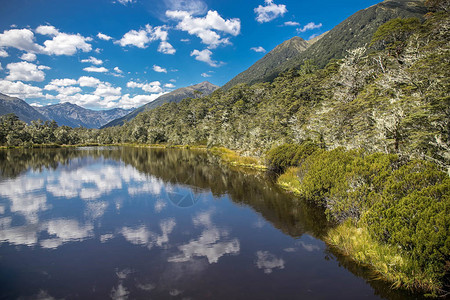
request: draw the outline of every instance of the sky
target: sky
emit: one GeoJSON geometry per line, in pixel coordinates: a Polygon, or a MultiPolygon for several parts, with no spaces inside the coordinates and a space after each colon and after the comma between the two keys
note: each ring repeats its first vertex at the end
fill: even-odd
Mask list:
{"type": "Polygon", "coordinates": [[[205,81],[221,86],[246,69],[279,44],[295,36],[308,40],[331,29],[357,11],[378,3],[380,0],[212,0],[0,0],[0,93],[21,98],[31,105],[38,106],[69,102],[91,109],[133,108],[143,105],[170,91],[205,81]]]}

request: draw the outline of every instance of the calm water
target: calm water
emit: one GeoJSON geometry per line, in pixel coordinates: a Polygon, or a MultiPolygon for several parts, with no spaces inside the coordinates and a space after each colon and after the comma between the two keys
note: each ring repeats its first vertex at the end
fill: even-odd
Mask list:
{"type": "Polygon", "coordinates": [[[375,280],[364,270],[332,252],[321,239],[329,226],[324,218],[323,212],[295,199],[281,191],[262,175],[243,173],[223,167],[213,157],[192,151],[124,148],[84,148],[74,149],[0,151],[0,299],[228,299],[402,299],[416,296],[390,290],[386,284],[375,280]]]}

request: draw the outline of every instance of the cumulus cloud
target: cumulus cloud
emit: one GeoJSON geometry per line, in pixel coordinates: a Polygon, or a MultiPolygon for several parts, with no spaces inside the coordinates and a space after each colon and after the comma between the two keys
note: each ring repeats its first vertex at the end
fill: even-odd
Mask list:
{"type": "Polygon", "coordinates": [[[24,51],[34,53],[43,53],[43,47],[35,43],[35,39],[34,34],[31,30],[27,29],[12,29],[10,30],[5,30],[0,36],[0,47],[10,47],[18,49],[24,51]]]}
{"type": "Polygon", "coordinates": [[[254,11],[257,15],[256,20],[260,23],[270,22],[271,21],[280,16],[282,16],[287,12],[286,5],[280,4],[278,5],[273,3],[273,0],[265,0],[265,6],[259,5],[256,9],[255,7],[254,11]]]}
{"type": "Polygon", "coordinates": [[[104,67],[98,67],[90,66],[92,67],[87,67],[83,69],[83,70],[87,72],[104,73],[108,72],[108,69],[104,67]]]}
{"type": "Polygon", "coordinates": [[[8,64],[6,67],[9,71],[9,75],[5,78],[8,80],[13,81],[17,80],[42,82],[45,78],[45,73],[41,70],[48,69],[50,67],[42,66],[38,66],[34,64],[22,61],[22,62],[8,64]]]}
{"type": "Polygon", "coordinates": [[[210,77],[213,76],[205,72],[201,74],[201,76],[207,78],[208,77],[210,77]]]}
{"type": "Polygon", "coordinates": [[[0,70],[3,70],[1,63],[0,64],[0,70]]]}
{"type": "Polygon", "coordinates": [[[122,108],[127,109],[135,107],[138,107],[153,101],[155,100],[162,95],[166,93],[162,92],[161,93],[148,95],[140,95],[130,96],[130,94],[126,94],[121,97],[117,104],[117,106],[122,108]]]}
{"type": "Polygon", "coordinates": [[[99,32],[97,35],[98,38],[102,40],[108,41],[112,39],[112,37],[105,34],[99,32]]]}
{"type": "Polygon", "coordinates": [[[69,34],[60,32],[53,26],[47,25],[36,27],[36,33],[53,37],[51,40],[45,40],[44,45],[43,53],[50,55],[74,55],[79,50],[84,52],[88,52],[92,50],[92,46],[88,42],[93,40],[88,37],[84,37],[79,34],[69,34]]]}
{"type": "Polygon", "coordinates": [[[62,79],[55,79],[51,80],[50,85],[59,86],[70,86],[75,85],[77,84],[77,80],[73,79],[66,78],[62,79]]]}
{"type": "Polygon", "coordinates": [[[156,72],[163,73],[167,73],[167,69],[161,67],[157,65],[153,65],[153,70],[156,72]]]}
{"type": "Polygon", "coordinates": [[[31,53],[37,53],[51,55],[73,55],[79,50],[84,52],[88,52],[92,50],[91,44],[87,43],[93,39],[88,37],[84,37],[79,34],[69,34],[61,32],[53,26],[47,25],[36,27],[36,33],[47,36],[52,38],[45,41],[43,46],[36,43],[34,33],[29,29],[17,29],[5,30],[0,36],[0,47],[10,47],[31,53]]]}
{"type": "Polygon", "coordinates": [[[285,24],[283,25],[288,26],[300,26],[300,23],[292,21],[288,21],[283,23],[285,24]]]}
{"type": "Polygon", "coordinates": [[[236,18],[225,20],[219,15],[217,11],[209,11],[205,17],[193,17],[188,11],[176,10],[166,11],[166,16],[171,19],[179,21],[176,27],[177,29],[188,32],[190,35],[194,35],[200,38],[203,44],[208,45],[208,48],[215,48],[220,45],[225,45],[230,44],[229,38],[222,38],[218,32],[229,34],[236,37],[240,32],[241,24],[240,19],[236,18]]]}
{"type": "Polygon", "coordinates": [[[3,93],[13,97],[17,97],[22,99],[37,98],[43,97],[42,90],[41,88],[27,84],[24,83],[20,81],[13,82],[8,80],[0,80],[0,91],[3,93]]]}
{"type": "Polygon", "coordinates": [[[103,61],[100,59],[98,59],[92,56],[91,55],[88,59],[84,59],[80,61],[83,63],[90,63],[95,65],[99,65],[103,64],[103,61]]]}
{"type": "Polygon", "coordinates": [[[220,65],[221,64],[216,61],[212,60],[211,56],[212,54],[211,50],[205,49],[201,51],[200,51],[196,49],[191,52],[190,56],[195,56],[195,59],[206,63],[213,67],[219,67],[220,65]]]}
{"type": "Polygon", "coordinates": [[[176,51],[171,44],[167,42],[168,38],[168,32],[166,26],[161,26],[153,27],[148,24],[144,27],[146,28],[141,28],[139,31],[131,30],[124,35],[120,40],[114,43],[119,44],[123,47],[128,46],[134,46],[142,49],[147,48],[150,43],[154,41],[160,40],[160,43],[158,47],[158,51],[165,54],[174,54],[176,51]]]}
{"type": "Polygon", "coordinates": [[[113,69],[115,72],[120,74],[124,72],[118,67],[114,67],[114,69],[113,69]]]}
{"type": "Polygon", "coordinates": [[[162,41],[159,46],[157,51],[165,54],[175,54],[176,51],[173,46],[169,43],[165,41],[162,41]]]}
{"type": "Polygon", "coordinates": [[[163,91],[160,85],[162,84],[158,81],[156,81],[149,83],[138,83],[133,81],[129,81],[127,84],[127,87],[132,88],[139,88],[143,90],[144,91],[151,93],[160,93],[163,91]]]}
{"type": "Polygon", "coordinates": [[[0,48],[0,57],[8,57],[9,56],[7,52],[2,48],[0,48]]]}
{"type": "Polygon", "coordinates": [[[82,76],[78,79],[77,83],[82,87],[97,87],[100,83],[101,82],[99,79],[92,77],[86,76],[82,76]]]}
{"type": "Polygon", "coordinates": [[[263,47],[259,46],[260,47],[255,47],[249,48],[252,50],[259,53],[265,53],[266,51],[263,47]]]}
{"type": "Polygon", "coordinates": [[[322,27],[322,23],[316,24],[313,22],[311,22],[309,23],[302,27],[304,28],[298,28],[297,31],[300,32],[305,32],[309,30],[317,29],[322,27]]]}
{"type": "Polygon", "coordinates": [[[37,58],[35,54],[33,53],[24,53],[20,58],[20,59],[30,62],[35,61],[37,58]]]}
{"type": "Polygon", "coordinates": [[[165,84],[164,87],[169,88],[175,88],[175,85],[174,84],[168,83],[169,84],[165,84]]]}

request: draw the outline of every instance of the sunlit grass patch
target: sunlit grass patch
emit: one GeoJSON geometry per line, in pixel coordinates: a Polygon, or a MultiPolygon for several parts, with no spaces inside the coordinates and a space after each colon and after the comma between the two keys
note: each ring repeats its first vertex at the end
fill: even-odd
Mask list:
{"type": "Polygon", "coordinates": [[[359,228],[352,223],[353,222],[349,220],[330,230],[326,238],[326,242],[336,248],[343,254],[360,264],[365,265],[372,269],[377,275],[377,279],[385,280],[391,283],[393,288],[401,288],[422,290],[433,295],[439,294],[442,284],[433,275],[422,271],[406,253],[402,252],[400,248],[390,245],[381,243],[372,238],[366,228],[359,228]]]}
{"type": "Polygon", "coordinates": [[[255,169],[265,170],[266,166],[262,164],[259,158],[252,157],[248,156],[241,156],[236,152],[232,150],[222,147],[213,147],[208,151],[214,155],[218,156],[225,163],[234,166],[250,168],[255,169]]]}
{"type": "Polygon", "coordinates": [[[277,180],[277,184],[286,190],[287,190],[297,195],[301,195],[301,184],[297,175],[300,168],[296,167],[291,167],[286,170],[286,172],[279,176],[277,180]]]}

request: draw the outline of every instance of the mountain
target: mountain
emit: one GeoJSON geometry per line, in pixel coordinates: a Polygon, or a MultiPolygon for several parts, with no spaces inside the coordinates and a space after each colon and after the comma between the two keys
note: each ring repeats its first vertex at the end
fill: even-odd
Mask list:
{"type": "Polygon", "coordinates": [[[240,83],[245,83],[251,85],[258,82],[272,80],[277,75],[271,71],[298,55],[305,50],[311,45],[308,42],[301,38],[296,36],[284,42],[276,47],[255,63],[249,68],[235,77],[223,86],[222,89],[227,90],[233,86],[240,83]]]}
{"type": "Polygon", "coordinates": [[[13,113],[17,115],[19,119],[29,124],[32,120],[42,119],[40,120],[50,120],[43,115],[34,108],[24,101],[18,98],[14,97],[10,97],[6,95],[0,93],[0,115],[4,115],[9,113],[13,113]]]}
{"type": "Polygon", "coordinates": [[[155,100],[140,107],[128,114],[121,118],[119,118],[103,126],[102,128],[110,127],[124,124],[127,121],[134,119],[139,113],[153,109],[162,105],[169,102],[175,102],[177,103],[184,99],[189,98],[195,98],[199,96],[205,96],[209,95],[219,88],[219,87],[207,81],[205,81],[198,84],[182,88],[177,89],[169,93],[163,95],[159,97],[155,100]]]}
{"type": "Polygon", "coordinates": [[[318,41],[314,39],[309,44],[303,51],[299,51],[295,44],[288,40],[278,46],[264,57],[245,71],[239,74],[223,86],[224,91],[240,83],[255,84],[253,83],[271,81],[279,74],[291,68],[297,68],[302,65],[305,60],[312,59],[319,67],[323,67],[332,59],[339,59],[344,58],[349,50],[361,47],[369,43],[373,35],[379,26],[392,19],[400,17],[402,18],[415,17],[422,18],[427,11],[424,5],[425,0],[386,0],[380,3],[359,11],[348,18],[324,35],[318,41]],[[279,47],[284,50],[281,54],[279,50],[277,55],[271,54],[279,47]],[[265,67],[267,61],[278,60],[278,63],[272,62],[265,67]]]}
{"type": "Polygon", "coordinates": [[[45,106],[36,108],[36,110],[46,117],[46,119],[55,120],[58,124],[60,126],[64,125],[73,127],[98,128],[113,120],[121,117],[129,113],[132,110],[127,110],[119,108],[109,110],[97,111],[83,108],[77,105],[66,102],[66,103],[45,106]]]}

